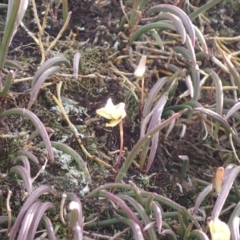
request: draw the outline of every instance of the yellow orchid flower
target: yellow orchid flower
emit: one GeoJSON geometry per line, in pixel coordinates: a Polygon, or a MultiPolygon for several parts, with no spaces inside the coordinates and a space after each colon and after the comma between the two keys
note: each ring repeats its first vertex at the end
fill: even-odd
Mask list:
{"type": "Polygon", "coordinates": [[[113,127],[117,125],[126,115],[125,107],[125,103],[120,103],[116,105],[113,104],[111,98],[109,98],[105,107],[101,108],[97,110],[96,111],[97,114],[107,119],[111,120],[109,124],[108,122],[106,125],[108,127],[113,127]]]}
{"type": "Polygon", "coordinates": [[[211,220],[209,224],[212,240],[230,240],[230,230],[227,224],[222,221],[218,220],[220,219],[214,219],[216,220],[211,220]]]}

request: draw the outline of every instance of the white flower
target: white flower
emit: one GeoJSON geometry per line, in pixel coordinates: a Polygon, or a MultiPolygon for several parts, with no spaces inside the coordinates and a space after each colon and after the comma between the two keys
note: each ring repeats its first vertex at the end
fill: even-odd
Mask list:
{"type": "Polygon", "coordinates": [[[120,103],[117,105],[113,105],[111,98],[109,98],[105,107],[101,108],[96,111],[97,114],[107,119],[111,120],[109,124],[108,122],[106,125],[108,127],[113,127],[117,125],[126,115],[125,107],[125,103],[120,103]]]}
{"type": "Polygon", "coordinates": [[[212,240],[230,240],[230,230],[227,224],[223,222],[218,219],[214,219],[216,220],[211,220],[209,224],[212,240]]]}

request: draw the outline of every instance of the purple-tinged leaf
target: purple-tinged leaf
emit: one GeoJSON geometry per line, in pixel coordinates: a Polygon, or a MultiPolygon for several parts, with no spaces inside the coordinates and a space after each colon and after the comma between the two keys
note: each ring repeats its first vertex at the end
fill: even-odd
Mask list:
{"type": "MultiPolygon", "coordinates": [[[[148,116],[151,111],[154,102],[156,97],[159,93],[159,92],[165,84],[167,81],[172,82],[180,75],[182,71],[178,69],[177,69],[175,73],[170,77],[164,77],[159,79],[155,84],[150,91],[147,99],[144,105],[143,114],[145,117],[148,116]]],[[[147,126],[148,121],[144,123],[144,128],[141,126],[141,133],[140,137],[143,137],[145,133],[146,124],[147,126]]],[[[143,123],[141,124],[142,125],[143,125],[143,123]]]]}
{"type": "Polygon", "coordinates": [[[35,155],[28,151],[29,150],[22,150],[24,149],[20,150],[17,152],[17,155],[21,156],[19,155],[21,155],[25,156],[34,163],[37,164],[39,164],[39,162],[35,155]]]}
{"type": "Polygon", "coordinates": [[[26,168],[21,166],[15,166],[10,169],[10,172],[14,172],[20,175],[23,180],[25,189],[27,190],[28,194],[30,194],[32,190],[32,182],[30,174],[26,168]]]}
{"type": "Polygon", "coordinates": [[[54,57],[49,59],[40,66],[40,67],[35,74],[32,80],[32,88],[34,87],[39,78],[45,71],[53,66],[58,65],[62,63],[67,64],[65,65],[70,66],[70,64],[65,57],[61,56],[59,57],[54,57]]]}
{"type": "Polygon", "coordinates": [[[203,52],[207,55],[205,56],[208,56],[208,48],[206,43],[205,38],[202,33],[199,29],[199,28],[194,25],[193,25],[195,32],[197,38],[201,44],[201,47],[203,48],[203,52]]]}
{"type": "Polygon", "coordinates": [[[73,74],[76,79],[78,78],[79,65],[81,60],[81,55],[80,53],[76,53],[74,56],[73,63],[73,74]]]}
{"type": "Polygon", "coordinates": [[[162,227],[162,214],[161,207],[158,202],[153,201],[152,204],[152,209],[154,213],[156,223],[159,235],[160,233],[161,235],[162,227]]]}
{"type": "Polygon", "coordinates": [[[174,51],[178,53],[179,54],[180,54],[185,58],[190,61],[191,60],[190,55],[188,49],[187,49],[184,47],[180,46],[176,46],[175,48],[174,46],[174,51]]]}
{"type": "Polygon", "coordinates": [[[132,190],[132,189],[131,185],[123,183],[108,183],[103,185],[102,185],[96,188],[85,197],[88,198],[93,198],[98,196],[99,191],[103,190],[112,189],[117,189],[119,188],[125,190],[132,190]]]}
{"type": "Polygon", "coordinates": [[[173,119],[178,118],[180,114],[178,113],[175,114],[155,127],[150,131],[143,137],[137,142],[131,151],[128,155],[127,159],[125,161],[122,166],[119,170],[116,177],[116,182],[121,182],[122,179],[125,175],[127,171],[131,165],[135,158],[135,157],[146,143],[153,137],[153,135],[165,127],[170,124],[173,119]]]}
{"type": "Polygon", "coordinates": [[[43,124],[36,115],[32,112],[26,109],[20,108],[13,108],[9,110],[7,110],[5,111],[0,114],[0,118],[5,117],[12,115],[20,115],[24,117],[27,117],[32,122],[36,129],[39,129],[40,134],[46,146],[47,151],[48,151],[49,157],[53,162],[54,158],[53,153],[49,137],[45,128],[43,124]]]}
{"type": "Polygon", "coordinates": [[[239,227],[240,223],[240,218],[239,220],[240,212],[240,203],[238,203],[235,207],[235,208],[231,215],[229,219],[228,224],[231,234],[231,238],[232,240],[236,240],[240,239],[239,227]]]}
{"type": "Polygon", "coordinates": [[[174,50],[178,53],[179,53],[184,57],[190,62],[191,62],[190,68],[191,74],[191,79],[193,83],[193,92],[192,97],[194,101],[197,101],[199,97],[200,93],[200,79],[199,68],[196,62],[196,55],[194,49],[191,44],[190,41],[189,36],[187,36],[186,39],[186,48],[184,47],[178,46],[174,47],[174,50]]]}
{"type": "Polygon", "coordinates": [[[83,238],[83,230],[79,225],[78,223],[74,228],[73,230],[74,236],[74,240],[82,240],[83,238]]]}
{"type": "Polygon", "coordinates": [[[210,60],[219,67],[225,72],[229,74],[229,69],[217,58],[213,55],[210,55],[210,60]]]}
{"type": "Polygon", "coordinates": [[[200,93],[200,76],[199,67],[196,61],[196,54],[194,48],[191,43],[188,35],[187,34],[186,41],[185,45],[188,50],[191,62],[192,63],[190,68],[191,74],[191,78],[193,82],[193,86],[194,90],[193,99],[194,101],[198,101],[200,93]]]}
{"type": "Polygon", "coordinates": [[[195,46],[195,31],[193,25],[191,21],[185,12],[181,9],[176,6],[168,4],[158,4],[160,5],[156,5],[149,9],[147,13],[150,15],[150,14],[154,13],[158,13],[162,11],[165,12],[169,12],[179,17],[181,20],[183,24],[188,32],[192,42],[192,46],[195,46]]]}
{"type": "MultiPolygon", "coordinates": [[[[159,132],[158,132],[153,136],[150,149],[150,153],[148,158],[146,170],[146,173],[148,173],[153,163],[153,161],[155,157],[158,145],[159,139],[159,132]]],[[[159,121],[158,124],[160,123],[159,121]]]]}
{"type": "Polygon", "coordinates": [[[219,122],[225,130],[228,135],[231,134],[232,134],[233,138],[236,143],[240,144],[240,140],[232,130],[231,127],[225,119],[221,116],[215,112],[211,111],[212,110],[207,109],[200,107],[202,108],[197,107],[199,108],[195,108],[195,111],[199,111],[203,113],[208,115],[210,117],[219,122]]]}
{"type": "MultiPolygon", "coordinates": [[[[161,123],[161,118],[163,110],[168,98],[168,96],[164,94],[158,101],[156,105],[153,110],[153,115],[149,124],[148,130],[147,133],[153,129],[156,126],[161,123]]],[[[149,157],[147,163],[146,172],[147,174],[152,165],[154,158],[155,157],[158,144],[159,131],[153,137],[152,139],[150,151],[149,157]]],[[[140,166],[141,168],[141,163],[140,166]]]]}
{"type": "Polygon", "coordinates": [[[192,81],[190,76],[188,74],[185,79],[185,82],[187,87],[189,91],[190,97],[193,98],[193,93],[194,93],[192,81]]]}
{"type": "MultiPolygon", "coordinates": [[[[119,197],[125,201],[129,202],[129,203],[135,210],[139,215],[143,222],[145,226],[150,224],[151,222],[150,218],[149,218],[141,204],[139,204],[136,200],[131,197],[127,195],[122,194],[118,194],[119,197]]],[[[155,231],[153,227],[149,227],[147,230],[148,235],[151,240],[157,240],[157,237],[155,231]]],[[[143,231],[144,233],[144,230],[143,231]]]]}
{"type": "MultiPolygon", "coordinates": [[[[167,131],[165,135],[165,138],[167,138],[171,132],[175,125],[176,121],[176,119],[174,119],[170,124],[168,127],[167,131]]],[[[168,115],[172,116],[174,113],[174,111],[170,110],[169,109],[170,114],[168,115]]]]}
{"type": "Polygon", "coordinates": [[[223,184],[222,189],[217,199],[213,209],[212,212],[212,216],[211,218],[213,221],[217,219],[219,216],[223,206],[224,205],[230,191],[234,181],[237,177],[240,171],[240,166],[236,166],[232,168],[228,174],[227,172],[227,178],[225,173],[224,175],[224,180],[223,184]]]}
{"type": "MultiPolygon", "coordinates": [[[[146,116],[150,113],[153,103],[157,95],[161,89],[169,79],[169,77],[162,77],[164,78],[160,78],[151,89],[148,95],[148,97],[145,102],[143,110],[143,115],[146,116]]],[[[145,131],[141,132],[141,136],[142,136],[146,133],[144,132],[145,131]]]]}
{"type": "Polygon", "coordinates": [[[48,238],[50,240],[56,240],[56,238],[53,226],[51,220],[46,216],[44,214],[42,219],[45,226],[46,232],[47,230],[48,238]]]}
{"type": "Polygon", "coordinates": [[[141,27],[136,31],[134,32],[130,38],[129,43],[130,41],[130,45],[131,44],[140,37],[140,36],[149,31],[152,29],[161,29],[157,31],[160,32],[166,29],[168,30],[169,29],[175,31],[177,30],[172,22],[161,20],[163,21],[158,22],[154,22],[154,23],[147,24],[141,27]]]}
{"type": "MultiPolygon", "coordinates": [[[[155,196],[154,194],[154,198],[153,200],[158,202],[162,205],[168,206],[169,207],[175,210],[180,213],[187,215],[187,216],[191,222],[192,221],[197,229],[201,229],[201,227],[198,222],[191,214],[186,211],[184,211],[184,208],[180,205],[170,199],[165,197],[161,195],[156,194],[155,196]]],[[[150,196],[154,193],[151,192],[148,192],[140,189],[142,197],[146,197],[145,198],[150,196]]],[[[130,192],[128,192],[128,196],[134,196],[134,193],[130,192]]]]}
{"type": "MultiPolygon", "coordinates": [[[[39,129],[38,129],[33,132],[32,133],[29,137],[28,141],[29,140],[32,140],[40,134],[39,129]]],[[[49,127],[45,127],[46,131],[49,133],[51,133],[49,134],[50,136],[48,137],[52,137],[51,136],[50,134],[52,134],[56,132],[51,128],[49,127]]]]}
{"type": "Polygon", "coordinates": [[[14,240],[16,239],[16,235],[21,225],[27,211],[38,198],[38,197],[47,192],[52,193],[52,191],[51,187],[44,185],[39,187],[27,198],[27,199],[21,208],[19,213],[10,232],[10,236],[9,240],[14,240]]]}
{"type": "Polygon", "coordinates": [[[143,200],[139,189],[134,182],[130,181],[129,182],[130,186],[131,184],[132,189],[135,194],[135,197],[139,204],[140,203],[142,206],[143,204],[143,200]]]}
{"type": "Polygon", "coordinates": [[[224,62],[226,65],[231,76],[232,76],[235,83],[238,88],[238,92],[240,93],[240,76],[238,72],[235,67],[227,56],[226,57],[224,53],[222,53],[223,58],[224,62]]]}
{"type": "Polygon", "coordinates": [[[59,66],[52,66],[45,70],[40,76],[33,87],[32,87],[30,100],[29,101],[27,109],[30,109],[33,104],[35,101],[39,92],[41,87],[47,78],[52,74],[60,70],[62,68],[59,66]]]}
{"type": "Polygon", "coordinates": [[[117,215],[118,218],[124,223],[129,226],[132,230],[134,235],[134,239],[140,240],[144,240],[144,238],[141,230],[139,226],[134,220],[126,218],[120,217],[122,216],[117,215]]]}
{"type": "Polygon", "coordinates": [[[155,221],[153,221],[149,223],[144,227],[143,232],[150,230],[149,229],[154,227],[155,223],[155,221]]]}
{"type": "MultiPolygon", "coordinates": [[[[79,166],[82,171],[83,171],[86,178],[89,183],[91,182],[91,177],[87,167],[87,165],[79,154],[74,150],[65,144],[58,142],[51,141],[51,146],[66,153],[72,157],[76,162],[79,166]]],[[[46,143],[42,142],[39,145],[38,143],[38,147],[42,148],[46,146],[46,143]]]]}
{"type": "Polygon", "coordinates": [[[27,157],[22,155],[18,156],[15,160],[16,161],[21,161],[23,163],[24,167],[27,171],[29,174],[30,177],[30,164],[27,157]]]}
{"type": "Polygon", "coordinates": [[[34,221],[32,221],[32,224],[31,224],[28,236],[29,239],[34,239],[37,229],[38,225],[39,225],[40,221],[44,215],[45,212],[49,209],[54,209],[55,207],[53,203],[49,202],[44,202],[39,205],[41,206],[39,206],[37,211],[34,216],[34,221]]]}
{"type": "Polygon", "coordinates": [[[182,44],[184,44],[186,40],[186,31],[182,22],[180,18],[175,15],[168,12],[161,12],[158,17],[158,19],[162,20],[165,19],[171,20],[176,28],[178,33],[180,34],[182,42],[182,44]]]}
{"type": "Polygon", "coordinates": [[[222,116],[223,106],[223,91],[222,82],[221,80],[215,71],[211,69],[204,69],[204,70],[211,78],[214,83],[216,91],[216,107],[217,113],[221,116],[222,116]]]}
{"type": "Polygon", "coordinates": [[[230,116],[231,118],[231,114],[232,115],[240,109],[240,102],[239,102],[235,104],[234,105],[230,110],[229,108],[229,110],[224,118],[226,121],[230,116]]]}
{"type": "Polygon", "coordinates": [[[139,225],[140,229],[143,229],[143,225],[140,220],[139,220],[135,214],[131,209],[132,208],[128,207],[126,203],[118,196],[114,194],[104,190],[101,190],[98,194],[99,197],[103,197],[113,202],[123,210],[129,218],[133,220],[133,221],[139,225]]]}
{"type": "MultiPolygon", "coordinates": [[[[30,205],[23,218],[17,240],[20,240],[27,239],[28,235],[28,234],[30,230],[31,225],[34,220],[35,216],[36,215],[41,204],[41,202],[36,202],[31,205],[30,205]]],[[[10,239],[12,239],[11,236],[10,234],[10,239]]]]}
{"type": "MultiPolygon", "coordinates": [[[[200,205],[208,194],[212,191],[213,185],[214,184],[208,184],[210,185],[206,186],[198,196],[196,200],[193,212],[193,215],[197,214],[198,208],[199,210],[200,205]]],[[[222,181],[226,181],[225,180],[228,176],[232,168],[232,166],[230,165],[225,169],[224,174],[224,180],[222,181]]]]}
{"type": "MultiPolygon", "coordinates": [[[[167,206],[177,211],[182,212],[182,206],[170,199],[161,195],[155,194],[154,193],[154,198],[153,200],[158,202],[163,205],[167,206]]],[[[141,193],[143,197],[148,197],[153,195],[153,193],[152,192],[148,192],[140,189],[141,193]]],[[[128,193],[129,196],[133,196],[133,193],[128,193]]]]}
{"type": "Polygon", "coordinates": [[[152,116],[153,112],[153,111],[148,114],[149,115],[145,115],[144,114],[145,118],[142,118],[140,133],[140,138],[142,138],[146,133],[146,129],[149,122],[152,116]]]}
{"type": "Polygon", "coordinates": [[[171,230],[170,229],[166,229],[162,231],[162,235],[165,236],[166,235],[170,235],[171,239],[176,240],[177,240],[176,234],[171,230]]]}

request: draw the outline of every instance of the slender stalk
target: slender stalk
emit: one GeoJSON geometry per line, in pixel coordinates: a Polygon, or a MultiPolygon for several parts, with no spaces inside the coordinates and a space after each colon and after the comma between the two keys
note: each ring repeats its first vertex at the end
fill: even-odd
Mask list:
{"type": "Polygon", "coordinates": [[[141,97],[140,110],[142,118],[146,117],[143,115],[144,98],[144,82],[145,84],[144,80],[144,76],[142,76],[142,80],[141,93],[141,97]]]}
{"type": "Polygon", "coordinates": [[[9,190],[8,192],[7,201],[7,206],[8,220],[8,224],[7,235],[10,231],[12,219],[11,209],[10,204],[10,200],[12,195],[12,191],[9,190]]]}
{"type": "Polygon", "coordinates": [[[64,206],[67,196],[66,194],[62,194],[62,197],[60,207],[60,220],[64,226],[65,224],[66,226],[66,223],[64,219],[64,206]]]}
{"type": "Polygon", "coordinates": [[[118,171],[121,163],[121,159],[123,154],[123,123],[122,119],[119,123],[120,135],[120,151],[115,167],[116,172],[115,175],[118,171]]]}

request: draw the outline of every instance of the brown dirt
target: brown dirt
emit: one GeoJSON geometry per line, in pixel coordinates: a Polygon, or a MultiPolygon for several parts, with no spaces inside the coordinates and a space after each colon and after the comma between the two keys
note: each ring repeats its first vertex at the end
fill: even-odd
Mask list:
{"type": "MultiPolygon", "coordinates": [[[[118,70],[126,72],[134,72],[127,58],[118,64],[110,57],[114,52],[112,48],[116,40],[120,41],[120,55],[125,54],[124,49],[126,45],[118,35],[119,31],[118,26],[122,13],[119,3],[115,1],[105,6],[88,1],[82,1],[72,0],[69,7],[72,12],[72,17],[68,28],[59,42],[55,50],[66,54],[70,61],[72,61],[73,53],[80,50],[85,56],[85,65],[81,74],[99,73],[106,78],[84,79],[78,81],[57,76],[53,80],[58,81],[63,79],[64,83],[62,96],[76,101],[77,107],[83,107],[86,111],[81,113],[73,111],[68,114],[73,125],[81,126],[84,130],[83,143],[90,153],[101,157],[105,154],[119,149],[119,132],[118,127],[110,129],[105,127],[105,121],[96,116],[95,110],[105,105],[107,99],[111,97],[115,103],[122,101],[126,102],[128,115],[124,121],[124,147],[130,151],[139,138],[139,129],[140,115],[132,110],[139,109],[139,105],[129,93],[123,85],[120,77],[115,74],[111,68],[113,64],[118,70]],[[71,47],[66,39],[71,30],[77,34],[76,38],[71,47]],[[106,49],[106,42],[111,45],[110,49],[106,49]],[[95,146],[91,146],[94,138],[95,146]],[[84,42],[88,40],[88,42],[79,47],[84,42]],[[95,34],[99,34],[98,39],[95,34]]],[[[149,175],[154,174],[148,181],[144,173],[140,173],[137,169],[131,167],[124,181],[132,180],[139,186],[147,190],[162,194],[187,207],[193,204],[198,190],[193,184],[192,188],[186,181],[184,187],[184,193],[180,193],[176,184],[179,179],[181,168],[181,162],[177,156],[182,155],[188,155],[190,162],[188,174],[192,179],[199,178],[210,182],[217,166],[224,165],[231,155],[224,152],[230,150],[230,146],[224,142],[219,145],[210,137],[205,140],[201,140],[204,134],[200,121],[188,121],[186,117],[183,121],[187,124],[187,133],[182,139],[178,138],[181,131],[181,122],[177,123],[175,131],[166,139],[164,131],[160,134],[158,152],[149,175]]],[[[33,112],[40,118],[44,125],[52,128],[56,131],[50,140],[57,141],[66,135],[65,143],[80,153],[83,158],[87,161],[92,178],[91,190],[104,183],[112,182],[114,177],[112,172],[86,158],[80,149],[74,137],[67,128],[67,122],[52,108],[56,104],[47,96],[47,90],[43,88],[33,108],[33,112]]],[[[40,50],[22,28],[19,28],[10,48],[9,58],[16,59],[22,64],[25,60],[24,71],[19,72],[18,78],[32,76],[36,70],[41,58],[40,50]]],[[[43,183],[54,187],[59,198],[63,192],[71,190],[78,195],[83,186],[80,182],[74,186],[65,176],[68,170],[63,170],[57,161],[47,165],[46,174],[37,179],[36,187],[43,183]]],[[[1,173],[7,173],[15,163],[14,158],[16,152],[26,144],[21,138],[16,140],[0,138],[1,153],[0,164],[1,173]]],[[[11,94],[8,99],[0,99],[0,111],[13,107],[27,107],[29,96],[28,90],[30,86],[28,82],[13,85],[11,94]]],[[[11,117],[0,123],[0,134],[15,133],[19,131],[31,131],[35,130],[25,118],[11,117]]],[[[22,184],[15,175],[10,175],[6,178],[0,179],[0,183],[5,198],[9,188],[14,192],[14,202],[21,202],[22,184]]],[[[51,37],[56,37],[62,22],[55,26],[50,20],[47,32],[51,37]]],[[[32,16],[29,11],[26,25],[32,31],[36,33],[37,29],[31,20],[32,16]]],[[[156,80],[155,75],[146,79],[147,92],[156,80]]],[[[103,159],[113,166],[117,156],[115,155],[103,159]]],[[[157,69],[165,64],[153,60],[151,68],[157,69]]],[[[35,150],[34,152],[43,165],[43,155],[41,151],[35,150]]],[[[38,172],[37,166],[32,166],[32,177],[38,172]]],[[[37,1],[39,12],[44,1],[37,1]]],[[[55,94],[55,87],[51,85],[48,89],[55,94]]],[[[210,96],[208,94],[203,100],[209,103],[210,96]]],[[[95,207],[100,208],[103,204],[94,202],[95,207]]],[[[240,29],[233,29],[237,33],[240,29]]],[[[12,209],[19,209],[17,205],[12,209]]],[[[72,69],[66,69],[67,73],[72,69]]],[[[37,139],[35,144],[41,139],[37,139]]]]}

